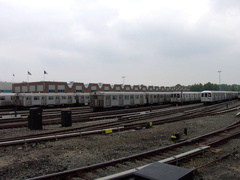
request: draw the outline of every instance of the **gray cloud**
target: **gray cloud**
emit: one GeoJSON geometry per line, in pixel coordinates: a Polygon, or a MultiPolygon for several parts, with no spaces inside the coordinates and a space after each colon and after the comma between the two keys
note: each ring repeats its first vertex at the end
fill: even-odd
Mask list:
{"type": "Polygon", "coordinates": [[[130,84],[165,85],[204,83],[211,81],[216,84],[218,80],[217,70],[222,69],[224,83],[239,83],[235,76],[238,72],[239,62],[239,32],[240,22],[236,21],[239,17],[239,1],[207,1],[207,8],[202,10],[196,16],[191,9],[196,7],[183,7],[165,5],[163,1],[157,1],[155,6],[146,1],[136,2],[132,1],[124,6],[117,0],[118,6],[113,6],[111,3],[107,4],[102,1],[72,1],[67,3],[59,2],[56,7],[52,4],[44,4],[45,0],[37,5],[27,4],[18,4],[13,1],[2,1],[0,5],[0,21],[1,25],[0,34],[0,60],[4,70],[0,72],[1,80],[11,81],[13,71],[16,75],[16,81],[22,81],[26,79],[26,71],[31,70],[32,74],[31,81],[42,80],[42,69],[48,70],[48,80],[70,81],[69,80],[89,82],[121,83],[123,74],[126,76],[125,82],[130,84]]]}

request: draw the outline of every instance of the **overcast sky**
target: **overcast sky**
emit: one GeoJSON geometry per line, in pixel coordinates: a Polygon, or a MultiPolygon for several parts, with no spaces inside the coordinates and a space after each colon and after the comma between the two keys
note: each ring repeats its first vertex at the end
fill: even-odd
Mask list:
{"type": "Polygon", "coordinates": [[[49,74],[45,75],[45,81],[62,81],[67,82],[71,81],[89,83],[102,83],[119,84],[123,83],[133,85],[141,84],[158,86],[191,85],[195,83],[219,83],[219,75],[221,75],[221,83],[230,84],[240,84],[240,0],[234,0],[116,0],[7,0],[0,0],[0,81],[20,82],[25,81],[44,81],[44,70],[49,74]],[[32,75],[28,76],[28,70],[32,75]]]}

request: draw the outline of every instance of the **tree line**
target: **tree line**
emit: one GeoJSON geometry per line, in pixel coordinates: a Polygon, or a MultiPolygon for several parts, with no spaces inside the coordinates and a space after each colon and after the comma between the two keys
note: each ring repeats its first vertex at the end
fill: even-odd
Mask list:
{"type": "Polygon", "coordinates": [[[225,91],[240,91],[240,85],[235,84],[231,85],[223,84],[214,84],[209,82],[205,84],[198,83],[200,84],[195,84],[186,86],[180,85],[182,84],[177,84],[175,87],[179,89],[184,88],[186,88],[190,90],[188,91],[200,92],[198,91],[211,90],[220,91],[218,90],[225,91]]]}

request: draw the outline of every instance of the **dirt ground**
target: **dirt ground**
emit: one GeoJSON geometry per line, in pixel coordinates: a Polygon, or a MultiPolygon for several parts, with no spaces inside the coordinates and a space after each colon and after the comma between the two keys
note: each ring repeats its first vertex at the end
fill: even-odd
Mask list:
{"type": "MultiPolygon", "coordinates": [[[[167,124],[160,125],[147,129],[134,131],[113,133],[109,135],[96,135],[58,140],[38,143],[31,143],[22,145],[7,147],[0,147],[0,179],[8,180],[9,179],[25,179],[65,170],[71,169],[102,162],[150,150],[169,145],[173,143],[170,138],[173,133],[178,132],[182,135],[184,128],[188,128],[188,136],[185,138],[190,138],[219,129],[239,120],[240,118],[235,116],[240,110],[236,110],[236,111],[220,115],[181,121],[167,124]]],[[[231,140],[227,146],[219,147],[224,151],[228,152],[238,151],[233,155],[221,161],[199,170],[193,178],[198,180],[219,179],[230,180],[240,179],[240,142],[239,137],[231,140]]],[[[15,136],[36,133],[26,128],[17,128],[15,129],[0,130],[0,136],[2,137],[15,136]]],[[[195,168],[191,163],[185,165],[189,168],[195,168]]],[[[45,127],[45,129],[39,132],[47,131],[45,127]]],[[[73,127],[77,125],[74,123],[73,127]]]]}

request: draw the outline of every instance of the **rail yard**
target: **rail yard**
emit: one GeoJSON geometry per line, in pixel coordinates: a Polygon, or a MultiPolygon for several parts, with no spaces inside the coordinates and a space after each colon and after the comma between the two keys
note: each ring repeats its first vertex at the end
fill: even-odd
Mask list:
{"type": "Polygon", "coordinates": [[[73,123],[71,127],[61,127],[61,108],[55,109],[44,109],[42,114],[43,120],[43,130],[29,130],[27,122],[28,110],[22,111],[1,111],[0,130],[1,137],[0,142],[0,174],[3,179],[56,179],[67,178],[90,179],[118,177],[120,172],[123,174],[130,171],[136,171],[135,168],[159,161],[178,165],[185,168],[194,170],[194,179],[215,179],[239,177],[240,166],[239,161],[239,125],[240,119],[236,115],[239,111],[240,105],[239,100],[227,102],[206,106],[201,103],[181,106],[163,105],[98,112],[93,112],[91,108],[87,107],[71,107],[73,123]],[[221,167],[225,167],[224,170],[218,171],[221,167]],[[178,155],[181,159],[177,159],[178,155]]]}

